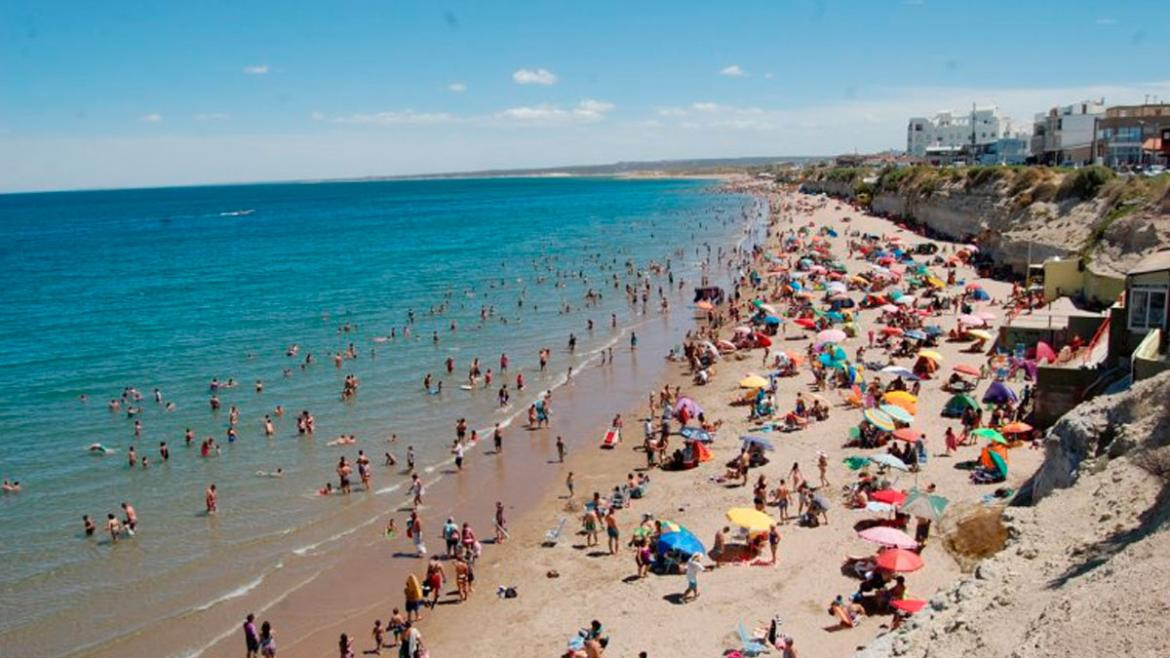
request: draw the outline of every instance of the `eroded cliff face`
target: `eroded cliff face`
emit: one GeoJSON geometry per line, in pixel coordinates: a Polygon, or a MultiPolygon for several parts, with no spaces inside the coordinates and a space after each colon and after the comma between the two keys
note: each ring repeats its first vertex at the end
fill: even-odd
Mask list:
{"type": "MultiPolygon", "coordinates": [[[[1157,203],[1149,204],[1119,200],[1118,184],[1087,200],[1075,197],[1058,200],[1052,198],[1062,179],[1054,174],[1052,179],[1028,188],[1006,177],[973,185],[962,180],[943,180],[930,185],[905,184],[873,191],[871,209],[878,213],[905,218],[956,239],[978,237],[982,246],[998,261],[1023,271],[1028,262],[1039,263],[1051,257],[1087,256],[1091,269],[1106,274],[1121,275],[1150,252],[1170,248],[1170,196],[1157,203]]],[[[840,198],[853,198],[857,190],[857,183],[834,180],[811,180],[805,182],[806,189],[840,198]]]]}

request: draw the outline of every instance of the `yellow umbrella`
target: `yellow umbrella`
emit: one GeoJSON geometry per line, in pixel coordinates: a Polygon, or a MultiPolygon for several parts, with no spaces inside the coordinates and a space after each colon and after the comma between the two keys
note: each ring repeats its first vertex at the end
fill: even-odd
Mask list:
{"type": "Polygon", "coordinates": [[[945,283],[941,280],[935,277],[931,276],[926,279],[926,280],[929,285],[938,289],[941,289],[945,287],[945,283]]]}
{"type": "Polygon", "coordinates": [[[932,350],[921,350],[918,354],[918,356],[927,358],[937,363],[941,363],[944,360],[942,356],[939,352],[932,350]]]}
{"type": "Polygon", "coordinates": [[[883,396],[883,400],[887,403],[894,406],[899,407],[911,414],[916,414],[916,397],[908,392],[904,391],[892,391],[887,393],[883,396]]]}
{"type": "Polygon", "coordinates": [[[768,531],[776,522],[773,518],[768,515],[753,508],[732,508],[726,512],[726,516],[727,520],[736,525],[746,529],[750,532],[768,531]]]}
{"type": "Polygon", "coordinates": [[[966,331],[969,335],[982,340],[989,340],[993,337],[989,332],[982,330],[976,329],[966,331]]]}
{"type": "Polygon", "coordinates": [[[739,381],[740,388],[751,389],[766,388],[768,385],[768,381],[759,375],[752,374],[739,381]]]}

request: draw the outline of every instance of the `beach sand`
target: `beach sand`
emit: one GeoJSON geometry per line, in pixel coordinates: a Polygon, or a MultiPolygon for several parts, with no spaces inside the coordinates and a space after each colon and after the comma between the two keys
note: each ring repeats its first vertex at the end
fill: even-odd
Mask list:
{"type": "MultiPolygon", "coordinates": [[[[570,506],[564,487],[556,488],[512,528],[512,542],[484,557],[477,568],[477,590],[453,615],[445,609],[421,627],[427,644],[436,656],[560,656],[569,638],[595,618],[602,621],[611,640],[607,655],[714,656],[739,646],[736,626],[740,621],[751,631],[779,614],[802,656],[842,656],[869,642],[891,618],[871,617],[853,630],[837,630],[826,609],[833,596],[854,592],[859,582],[840,573],[844,556],[872,554],[875,546],[857,538],[852,525],[878,514],[833,506],[827,527],[801,528],[791,521],[782,527],[779,560],[775,566],[726,565],[699,575],[701,598],[685,605],[676,602],[686,585],[683,575],[651,576],[635,581],[634,553],[625,543],[644,513],[672,519],[690,528],[708,547],[724,522],[725,509],[751,505],[751,487],[730,487],[710,481],[739,450],[738,436],[749,431],[746,408],[727,405],[740,394],[735,383],[749,372],[763,373],[760,350],[751,350],[745,360],[723,359],[715,381],[704,387],[693,386],[683,364],[671,364],[667,382],[700,402],[710,420],[724,420],[710,461],[684,473],[653,470],[650,494],[619,514],[623,546],[618,556],[609,556],[603,547],[585,549],[577,509],[593,491],[606,492],[646,461],[639,450],[641,431],[627,422],[627,439],[616,451],[580,450],[563,465],[549,465],[563,474],[575,471],[577,496],[570,506]],[[565,536],[556,548],[542,547],[544,533],[567,517],[565,536]],[[500,586],[515,586],[520,596],[501,600],[493,592],[500,586]],[[551,569],[560,577],[546,577],[551,569]]],[[[777,446],[768,465],[751,471],[749,482],[765,473],[772,488],[797,461],[805,477],[816,482],[818,450],[829,454],[828,478],[834,491],[857,476],[841,464],[844,456],[868,452],[842,447],[849,427],[858,424],[862,412],[834,406],[830,419],[797,432],[771,435],[777,446]]],[[[916,426],[927,432],[930,458],[917,477],[920,484],[935,483],[955,511],[972,505],[996,487],[970,485],[967,471],[954,468],[955,463],[977,457],[978,447],[962,447],[956,456],[941,458],[943,429],[960,424],[937,413],[949,397],[935,378],[923,383],[916,426]]],[[[907,575],[910,598],[926,598],[961,575],[960,566],[935,536],[923,552],[926,568],[907,575]]],[[[797,225],[808,222],[878,234],[899,232],[911,245],[925,240],[886,221],[831,201],[810,216],[797,216],[797,225]]],[[[1005,486],[1018,487],[1039,465],[1043,452],[1020,448],[1012,451],[1011,474],[1005,486]]],[[[804,370],[799,377],[781,379],[776,398],[780,410],[790,409],[797,391],[809,391],[810,376],[804,370]]],[[[943,342],[939,349],[946,359],[942,373],[957,363],[981,364],[981,355],[960,352],[967,345],[943,342]]],[[[844,343],[852,354],[878,313],[870,309],[860,314],[859,337],[844,343]]],[[[1006,299],[1011,285],[982,280],[994,300],[1006,299]]],[[[808,339],[780,341],[783,348],[803,350],[808,339]]],[[[916,477],[905,472],[895,486],[910,489],[916,477]]],[[[962,266],[959,279],[974,280],[974,271],[962,266]]],[[[954,320],[945,316],[939,322],[949,329],[954,320]]],[[[866,265],[849,261],[850,272],[866,265]]],[[[646,400],[636,404],[645,414],[646,400]]]]}

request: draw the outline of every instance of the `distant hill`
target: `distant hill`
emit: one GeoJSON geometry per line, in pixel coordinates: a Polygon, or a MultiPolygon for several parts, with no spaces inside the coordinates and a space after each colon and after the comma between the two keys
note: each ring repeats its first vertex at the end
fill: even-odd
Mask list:
{"type": "Polygon", "coordinates": [[[654,172],[672,174],[694,174],[728,172],[753,167],[782,164],[800,164],[822,161],[827,158],[810,156],[779,156],[773,157],[715,158],[678,160],[634,161],[594,165],[579,165],[518,169],[497,169],[394,176],[371,176],[348,180],[388,180],[528,176],[600,176],[633,174],[643,172],[654,172]]]}

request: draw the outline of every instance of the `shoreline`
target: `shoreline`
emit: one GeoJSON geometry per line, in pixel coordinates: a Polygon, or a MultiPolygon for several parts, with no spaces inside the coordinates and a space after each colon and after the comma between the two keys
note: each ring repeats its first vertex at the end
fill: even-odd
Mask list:
{"type": "MultiPolygon", "coordinates": [[[[402,528],[406,500],[392,497],[405,494],[406,482],[395,476],[393,486],[378,488],[386,479],[378,469],[374,484],[378,494],[368,496],[359,491],[345,499],[334,515],[347,517],[349,530],[308,543],[252,581],[214,588],[212,600],[173,620],[186,623],[199,614],[198,628],[223,628],[218,635],[201,637],[181,626],[173,628],[162,645],[145,637],[159,626],[151,624],[113,640],[74,651],[86,655],[123,655],[152,648],[167,655],[233,655],[243,613],[256,612],[258,621],[270,616],[280,639],[281,655],[319,655],[333,655],[338,627],[362,640],[374,618],[387,618],[391,607],[402,607],[401,587],[407,570],[423,568],[426,562],[404,554],[411,548],[402,528]],[[386,541],[380,529],[390,515],[399,520],[398,538],[386,541]]],[[[427,544],[433,550],[442,543],[436,535],[446,515],[470,521],[482,539],[490,535],[492,505],[497,498],[526,501],[515,504],[513,523],[522,523],[544,494],[557,488],[559,476],[542,472],[540,463],[555,452],[552,444],[557,433],[564,433],[572,455],[586,452],[601,433],[597,425],[612,416],[615,401],[640,397],[660,380],[661,358],[672,341],[665,338],[693,327],[687,306],[690,288],[671,298],[675,321],[653,313],[622,329],[614,336],[616,364],[597,368],[596,351],[585,355],[572,385],[556,387],[553,428],[528,432],[517,422],[506,433],[505,459],[494,459],[489,448],[468,449],[468,470],[457,478],[448,458],[428,468],[423,481],[440,480],[422,508],[427,544]],[[621,342],[635,329],[643,340],[636,355],[627,354],[621,342]],[[654,330],[674,324],[667,332],[654,330]],[[662,340],[651,338],[661,332],[662,340]]],[[[728,223],[728,242],[741,239],[744,218],[728,223]]],[[[744,204],[745,212],[754,214],[758,200],[744,204]]],[[[488,546],[485,560],[498,550],[488,546]]]]}

